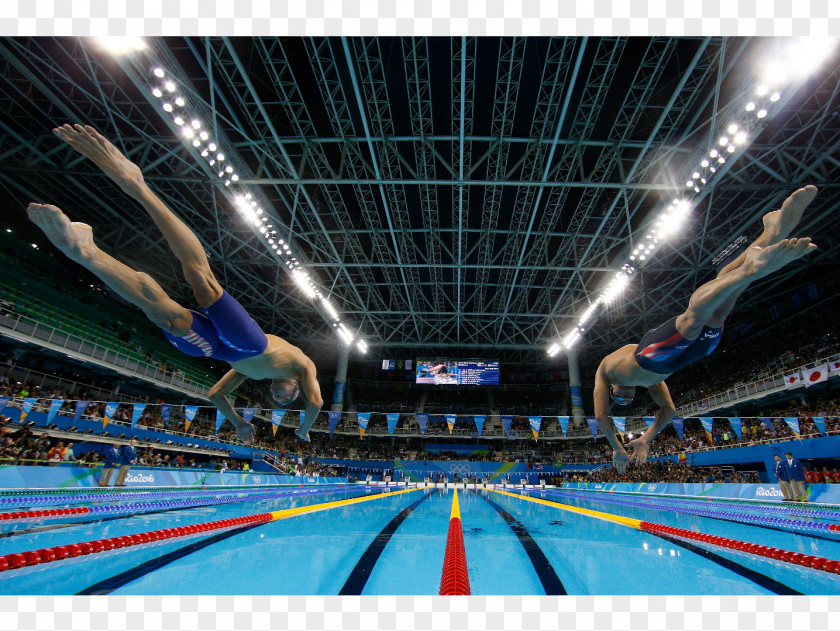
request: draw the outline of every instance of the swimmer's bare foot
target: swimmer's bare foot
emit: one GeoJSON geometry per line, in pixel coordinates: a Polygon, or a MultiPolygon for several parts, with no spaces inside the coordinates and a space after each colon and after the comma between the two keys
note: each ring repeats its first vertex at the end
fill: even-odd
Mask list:
{"type": "Polygon", "coordinates": [[[84,264],[92,260],[96,255],[97,250],[93,240],[91,227],[85,223],[73,222],[56,206],[30,203],[27,208],[28,216],[45,234],[54,245],[73,261],[84,264]]]}
{"type": "Polygon", "coordinates": [[[764,248],[756,247],[752,248],[748,251],[746,259],[742,267],[744,272],[754,279],[762,278],[816,249],[816,245],[812,243],[810,238],[796,238],[792,239],[785,239],[773,245],[764,248]]]}
{"type": "Polygon", "coordinates": [[[306,434],[301,434],[299,429],[295,431],[295,435],[297,436],[303,441],[308,443],[310,440],[309,434],[307,431],[306,434]]]}
{"type": "Polygon", "coordinates": [[[109,141],[91,126],[73,125],[66,124],[53,129],[53,133],[72,147],[93,161],[107,175],[127,193],[131,193],[144,184],[141,170],[124,155],[109,141]]]}
{"type": "Polygon", "coordinates": [[[764,229],[775,241],[787,238],[791,231],[799,222],[805,209],[814,199],[818,190],[815,186],[809,185],[794,192],[785,199],[780,210],[771,211],[763,216],[764,229]]]}

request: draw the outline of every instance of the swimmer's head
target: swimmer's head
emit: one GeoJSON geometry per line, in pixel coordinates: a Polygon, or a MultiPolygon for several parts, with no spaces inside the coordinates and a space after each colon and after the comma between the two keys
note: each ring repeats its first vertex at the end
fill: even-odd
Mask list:
{"type": "Polygon", "coordinates": [[[300,392],[298,382],[293,379],[273,379],[270,388],[270,393],[274,403],[281,406],[286,406],[293,402],[298,396],[300,392]]]}
{"type": "Polygon", "coordinates": [[[612,385],[610,387],[610,396],[614,403],[620,406],[625,406],[631,404],[634,398],[636,386],[612,385]]]}

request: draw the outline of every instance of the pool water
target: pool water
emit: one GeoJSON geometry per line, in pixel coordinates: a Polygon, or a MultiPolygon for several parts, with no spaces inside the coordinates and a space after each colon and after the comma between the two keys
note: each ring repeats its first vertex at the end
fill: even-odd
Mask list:
{"type": "MultiPolygon", "coordinates": [[[[215,488],[114,491],[0,492],[0,513],[63,508],[89,509],[89,513],[0,520],[0,555],[4,555],[256,515],[269,515],[270,521],[230,524],[219,528],[0,572],[1,594],[439,594],[454,489],[402,489],[346,485],[277,489],[215,488]]],[[[840,561],[840,532],[828,527],[840,523],[840,508],[567,491],[556,489],[506,492],[482,489],[460,489],[458,496],[471,594],[840,594],[840,575],[750,553],[640,530],[632,525],[638,520],[840,561]]]]}

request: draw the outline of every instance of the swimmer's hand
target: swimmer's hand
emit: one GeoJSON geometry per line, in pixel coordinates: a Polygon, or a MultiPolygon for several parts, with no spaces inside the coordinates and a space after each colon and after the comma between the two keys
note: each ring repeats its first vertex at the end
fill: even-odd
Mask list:
{"type": "Polygon", "coordinates": [[[295,431],[295,435],[299,437],[302,441],[309,443],[310,441],[309,432],[304,433],[306,434],[301,434],[299,429],[295,431]]]}
{"type": "Polygon", "coordinates": [[[617,471],[622,474],[626,471],[627,465],[630,459],[630,457],[625,450],[620,448],[613,451],[613,463],[617,471]]]}
{"type": "Polygon", "coordinates": [[[632,454],[630,456],[631,461],[638,465],[644,464],[647,460],[650,448],[649,442],[642,437],[640,437],[631,441],[625,445],[626,449],[632,450],[632,454]]]}
{"type": "Polygon", "coordinates": [[[237,426],[236,431],[237,431],[237,435],[242,442],[246,444],[252,444],[254,440],[255,434],[255,429],[252,423],[243,421],[243,423],[237,426]]]}

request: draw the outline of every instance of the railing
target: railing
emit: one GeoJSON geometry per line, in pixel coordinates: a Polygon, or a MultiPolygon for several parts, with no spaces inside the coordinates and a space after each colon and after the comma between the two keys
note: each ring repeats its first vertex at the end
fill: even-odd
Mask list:
{"type": "Polygon", "coordinates": [[[183,375],[163,370],[157,366],[140,361],[101,345],[7,310],[0,309],[0,328],[38,340],[86,358],[92,359],[136,377],[154,382],[160,385],[171,386],[183,392],[198,395],[207,399],[209,388],[187,378],[183,375]]]}
{"type": "Polygon", "coordinates": [[[761,394],[782,391],[785,387],[785,376],[793,372],[800,372],[824,364],[840,360],[840,354],[836,354],[829,357],[819,359],[797,367],[792,367],[765,379],[745,384],[739,384],[721,393],[678,407],[677,412],[678,416],[688,417],[711,411],[722,406],[740,403],[755,397],[761,394]]]}
{"type": "Polygon", "coordinates": [[[92,397],[100,397],[104,400],[112,401],[116,395],[126,402],[143,402],[142,399],[91,385],[61,377],[13,365],[0,366],[0,374],[6,375],[10,381],[14,380],[40,387],[42,389],[65,389],[73,395],[82,389],[90,393],[92,397]]]}

